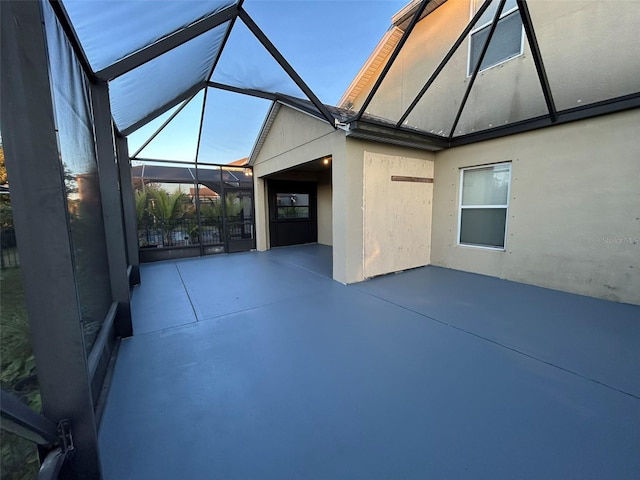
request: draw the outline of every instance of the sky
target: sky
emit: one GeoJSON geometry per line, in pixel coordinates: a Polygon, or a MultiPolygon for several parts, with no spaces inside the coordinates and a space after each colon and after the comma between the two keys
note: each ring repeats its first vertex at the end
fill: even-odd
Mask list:
{"type": "MultiPolygon", "coordinates": [[[[335,105],[391,24],[391,17],[407,4],[409,0],[246,0],[243,7],[322,102],[335,105]]],[[[249,155],[270,106],[268,101],[208,88],[203,131],[199,158],[202,162],[227,163],[249,155]]],[[[214,81],[252,88],[301,95],[297,88],[244,26],[238,20],[216,70],[214,81]]],[[[198,130],[204,95],[199,93],[174,119],[137,157],[142,158],[157,158],[167,160],[193,161],[196,155],[198,130]]],[[[129,150],[132,155],[175,109],[174,109],[129,136],[129,150]]]]}

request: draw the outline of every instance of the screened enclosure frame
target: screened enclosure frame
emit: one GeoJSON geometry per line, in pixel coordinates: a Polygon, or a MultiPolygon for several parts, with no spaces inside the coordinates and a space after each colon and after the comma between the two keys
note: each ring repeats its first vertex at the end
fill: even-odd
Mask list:
{"type": "Polygon", "coordinates": [[[253,35],[288,76],[322,115],[329,124],[336,128],[336,119],[314,93],[242,6],[245,0],[239,0],[233,4],[217,12],[200,19],[183,28],[169,34],[100,70],[94,72],[90,61],[62,0],[49,0],[76,54],[85,73],[91,82],[104,81],[109,82],[186,43],[215,28],[228,23],[223,39],[205,81],[197,82],[184,92],[132,124],[117,130],[118,135],[126,136],[159,116],[173,107],[191,99],[199,92],[207,87],[212,87],[267,99],[275,99],[280,93],[254,89],[247,89],[219,83],[211,80],[238,18],[242,21],[253,35]]]}
{"type": "MultiPolygon", "coordinates": [[[[43,381],[43,416],[1,393],[3,427],[8,426],[46,447],[41,453],[57,456],[57,448],[63,443],[57,430],[62,420],[72,420],[75,454],[67,460],[77,475],[63,474],[63,478],[100,477],[100,464],[97,433],[110,375],[120,339],[132,335],[130,287],[140,282],[135,203],[130,159],[138,160],[142,151],[204,90],[195,157],[196,210],[201,228],[198,166],[222,165],[200,161],[205,108],[209,88],[246,95],[286,104],[308,113],[353,136],[429,150],[452,147],[640,107],[640,91],[576,107],[559,109],[549,78],[527,0],[516,0],[547,113],[472,133],[455,135],[456,126],[463,113],[506,0],[485,0],[397,122],[389,122],[365,113],[432,0],[422,0],[359,112],[348,112],[323,104],[244,9],[243,0],[220,2],[221,7],[143,46],[104,66],[94,69],[63,0],[13,1],[1,3],[3,15],[2,22],[2,84],[8,94],[2,96],[3,137],[12,190],[23,276],[27,279],[27,306],[39,379],[43,381]],[[83,77],[80,93],[91,100],[82,131],[91,137],[91,162],[94,154],[97,174],[83,185],[102,205],[92,218],[105,232],[88,237],[87,246],[103,240],[106,247],[100,252],[101,266],[90,272],[92,281],[100,274],[110,302],[99,317],[100,326],[89,343],[81,306],[96,306],[95,298],[81,299],[80,287],[88,285],[75,268],[77,255],[72,231],[60,136],[56,115],[62,104],[56,105],[54,87],[65,86],[65,80],[53,85],[49,38],[55,34],[43,27],[44,9],[48,20],[57,20],[67,57],[74,57],[69,69],[83,77]],[[115,124],[109,83],[218,28],[220,43],[202,77],[177,93],[160,98],[162,102],[119,130],[115,124]],[[489,33],[446,136],[408,127],[403,123],[440,76],[491,2],[499,3],[489,33]],[[279,92],[228,84],[212,79],[238,19],[308,100],[279,92]],[[173,108],[178,108],[133,155],[129,155],[126,136],[173,108]]],[[[64,134],[76,138],[80,129],[68,128],[64,134]]],[[[226,190],[221,186],[224,216],[226,190]]],[[[80,171],[75,179],[88,180],[80,171]]],[[[152,82],[141,86],[151,91],[152,82]]],[[[255,201],[251,217],[255,219],[255,201]]]]}
{"type": "Polygon", "coordinates": [[[546,106],[546,114],[518,121],[505,125],[492,127],[477,132],[455,135],[455,130],[464,109],[501,15],[506,0],[487,0],[483,3],[407,108],[404,111],[397,122],[389,122],[371,116],[365,112],[378,93],[381,86],[426,8],[434,0],[422,0],[373,86],[357,113],[345,122],[356,136],[376,131],[378,136],[387,137],[402,132],[413,137],[422,137],[428,140],[432,147],[439,149],[459,146],[555,125],[581,120],[640,107],[640,91],[633,93],[558,111],[556,106],[533,23],[526,0],[516,0],[546,106]],[[405,126],[404,122],[440,75],[492,2],[499,2],[495,15],[489,25],[490,31],[481,52],[473,68],[472,74],[448,134],[444,136],[430,133],[420,129],[405,126]]]}
{"type": "MultiPolygon", "coordinates": [[[[625,95],[562,110],[557,109],[533,22],[526,0],[516,1],[546,107],[546,113],[498,126],[491,126],[480,131],[455,135],[455,131],[467,103],[506,1],[500,0],[487,0],[483,2],[454,43],[397,121],[389,121],[367,114],[366,110],[379,93],[380,88],[418,22],[423,18],[433,0],[422,0],[417,6],[407,26],[359,110],[345,120],[337,117],[313,92],[264,33],[243,7],[244,0],[239,0],[212,14],[199,19],[183,28],[177,30],[97,71],[94,71],[64,5],[64,0],[49,0],[71,42],[89,79],[111,81],[217,27],[227,24],[225,34],[205,81],[200,81],[134,123],[118,131],[118,136],[126,136],[175,106],[180,106],[144,144],[148,145],[199,92],[211,88],[279,102],[294,106],[302,100],[283,93],[226,84],[214,80],[213,75],[238,18],[307,98],[320,119],[327,121],[333,128],[342,127],[349,131],[349,135],[404,142],[403,137],[413,138],[408,142],[418,147],[425,145],[429,149],[440,149],[453,147],[639,107],[640,103],[640,92],[625,95]],[[475,65],[471,65],[469,82],[459,103],[455,117],[444,136],[405,125],[405,121],[442,73],[487,9],[496,3],[498,7],[488,27],[489,32],[475,65]]],[[[203,121],[199,123],[198,139],[202,136],[203,121]]],[[[136,157],[144,147],[140,147],[131,157],[136,157]]]]}

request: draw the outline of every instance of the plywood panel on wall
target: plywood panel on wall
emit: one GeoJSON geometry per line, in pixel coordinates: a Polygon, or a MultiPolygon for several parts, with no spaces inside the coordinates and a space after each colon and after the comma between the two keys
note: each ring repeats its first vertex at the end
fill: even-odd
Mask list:
{"type": "Polygon", "coordinates": [[[432,183],[434,168],[433,161],[397,156],[364,151],[364,191],[363,195],[364,221],[364,274],[365,278],[429,264],[430,258],[433,189],[432,183]],[[400,181],[391,179],[393,177],[405,177],[400,181]]]}

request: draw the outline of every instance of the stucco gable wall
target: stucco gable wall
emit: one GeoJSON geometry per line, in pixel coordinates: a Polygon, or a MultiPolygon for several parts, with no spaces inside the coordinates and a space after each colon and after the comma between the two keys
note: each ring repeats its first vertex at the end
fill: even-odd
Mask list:
{"type": "MultiPolygon", "coordinates": [[[[301,158],[286,158],[283,154],[306,144],[334,133],[344,136],[344,132],[338,132],[327,123],[294,109],[285,106],[281,106],[265,140],[255,160],[254,167],[258,175],[263,175],[295,166],[296,162],[301,163],[312,160],[319,157],[301,158]]],[[[319,153],[320,156],[330,152],[319,153]]]]}
{"type": "MultiPolygon", "coordinates": [[[[637,26],[640,22],[640,6],[637,1],[554,1],[541,0],[528,3],[556,106],[561,110],[635,92],[640,90],[640,52],[634,48],[637,26]]],[[[394,121],[399,119],[471,18],[470,0],[450,0],[418,23],[368,108],[369,113],[394,121]]],[[[477,78],[455,131],[456,135],[470,133],[546,114],[547,110],[528,42],[523,35],[523,54],[480,73],[477,78]]],[[[467,70],[469,43],[468,38],[462,44],[407,120],[407,125],[438,134],[448,135],[468,84],[467,70]]],[[[361,106],[376,79],[378,74],[354,101],[356,110],[361,106]]]]}
{"type": "MultiPolygon", "coordinates": [[[[469,6],[468,0],[450,0],[419,22],[415,27],[413,32],[407,41],[369,107],[368,111],[372,114],[391,119],[397,119],[408,106],[427,80],[468,22],[469,6]]],[[[354,109],[359,110],[387,62],[383,62],[377,72],[371,79],[370,83],[354,101],[354,109]]]]}

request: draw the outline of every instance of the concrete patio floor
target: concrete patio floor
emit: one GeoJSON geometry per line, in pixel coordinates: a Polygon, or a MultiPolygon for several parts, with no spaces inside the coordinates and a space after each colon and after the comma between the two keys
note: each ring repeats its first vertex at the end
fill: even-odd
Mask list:
{"type": "Polygon", "coordinates": [[[608,302],[436,267],[426,267],[346,286],[330,280],[331,249],[320,244],[143,265],[142,282],[133,295],[134,337],[122,341],[100,430],[100,449],[106,480],[155,479],[638,479],[640,474],[640,307],[608,302]]]}

